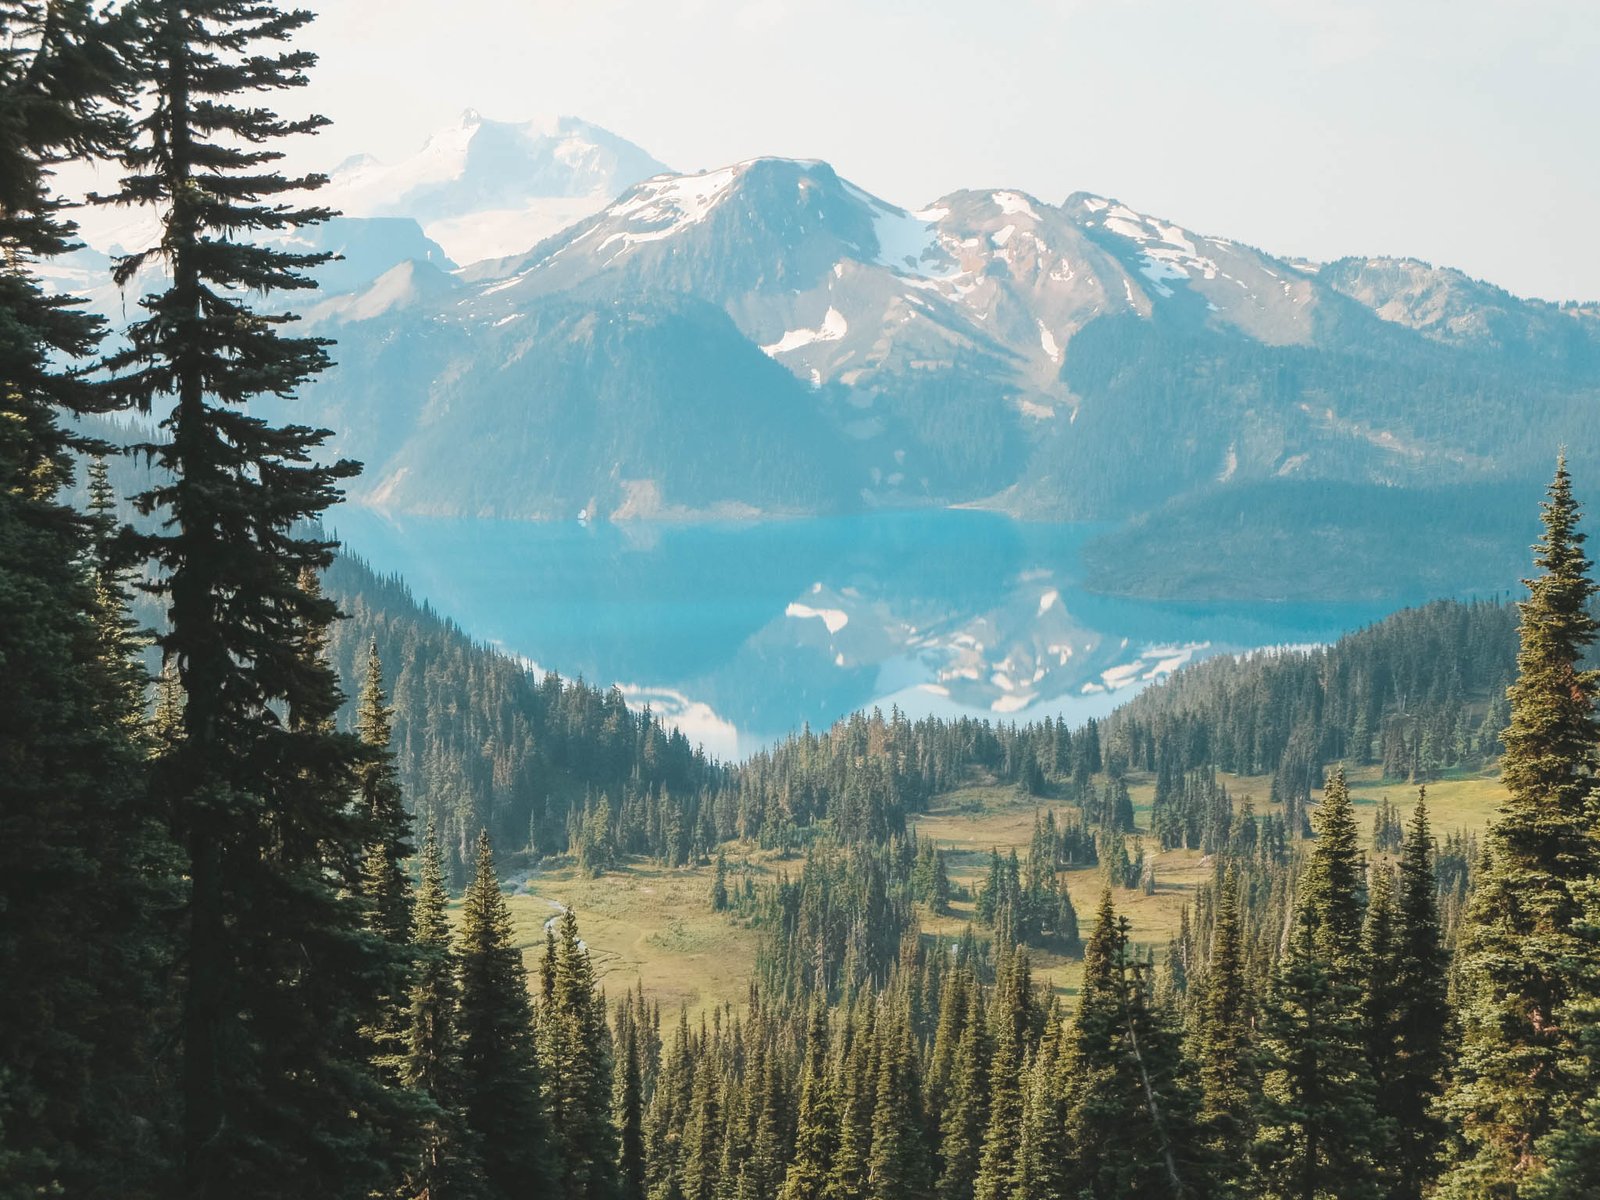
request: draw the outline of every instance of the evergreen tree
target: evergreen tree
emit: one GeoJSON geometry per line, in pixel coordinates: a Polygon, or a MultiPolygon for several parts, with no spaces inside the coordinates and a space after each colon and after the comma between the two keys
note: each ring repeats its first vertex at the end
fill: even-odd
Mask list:
{"type": "Polygon", "coordinates": [[[162,1137],[170,1109],[161,1093],[156,1022],[166,1017],[160,983],[171,953],[156,914],[177,905],[165,882],[179,875],[154,799],[146,794],[136,672],[128,659],[120,598],[105,593],[104,557],[94,552],[103,528],[80,519],[63,500],[75,451],[96,448],[70,431],[73,417],[112,408],[114,399],[80,368],[99,340],[100,323],[70,298],[45,294],[38,267],[73,246],[75,231],[50,183],[55,165],[113,149],[126,132],[120,109],[134,83],[126,20],[84,0],[3,0],[0,4],[0,664],[0,1052],[0,1195],[138,1196],[170,1192],[162,1137]]]}
{"type": "Polygon", "coordinates": [[[1267,1197],[1279,1200],[1375,1200],[1380,1195],[1373,1158],[1377,1119],[1358,1003],[1359,988],[1341,977],[1318,945],[1319,922],[1304,903],[1296,915],[1289,947],[1273,976],[1263,1015],[1266,1066],[1257,1153],[1267,1197]]]}
{"type": "Polygon", "coordinates": [[[781,1200],[822,1200],[837,1141],[836,1116],[828,1055],[829,1047],[828,1011],[818,995],[812,1002],[806,1037],[805,1058],[801,1078],[794,1154],[779,1193],[781,1200]]]}
{"type": "Polygon", "coordinates": [[[762,1054],[761,1069],[756,1073],[749,1098],[749,1106],[753,1116],[748,1157],[741,1167],[739,1185],[746,1200],[773,1200],[784,1179],[784,1167],[786,1154],[784,1124],[786,1107],[780,1078],[781,1068],[770,1055],[762,1054]]]}
{"type": "Polygon", "coordinates": [[[724,1114],[719,1073],[707,1062],[692,1072],[693,1082],[687,1125],[683,1137],[682,1195],[685,1200],[716,1200],[721,1178],[721,1158],[724,1114]]]}
{"type": "MultiPolygon", "coordinates": [[[[367,844],[360,875],[360,894],[367,928],[381,938],[387,951],[379,998],[379,1011],[369,1031],[377,1064],[387,1069],[397,1068],[403,1055],[408,1022],[408,996],[414,949],[412,945],[412,886],[405,862],[411,856],[410,827],[390,746],[392,713],[385,701],[381,668],[375,640],[370,642],[365,672],[357,705],[356,728],[365,756],[356,764],[357,802],[367,820],[367,844]]],[[[319,590],[309,582],[308,593],[319,590]]]]}
{"type": "Polygon", "coordinates": [[[315,650],[337,610],[303,583],[332,559],[329,543],[298,531],[331,505],[355,464],[319,465],[312,460],[325,434],[297,426],[273,427],[246,411],[260,395],[286,397],[327,364],[322,341],[283,335],[289,315],[252,309],[252,297],[315,286],[305,272],[327,256],[268,248],[254,238],[289,233],[328,214],[289,201],[321,177],[286,178],[276,170],[280,139],[320,128],[322,118],[282,119],[259,101],[265,93],[302,86],[315,56],[287,46],[312,15],[226,0],[155,0],[139,9],[151,93],[122,159],[128,172],[116,201],[150,206],[161,214],[160,244],[118,260],[113,278],[124,285],[158,259],[170,271],[171,285],[142,301],[146,315],[127,330],[128,347],[109,361],[120,400],[160,416],[159,435],[144,450],[161,475],[137,506],[161,522],[137,541],[159,572],[151,590],[168,603],[162,655],[177,664],[184,700],[183,736],[160,762],[157,782],[187,854],[188,894],[181,1024],[184,1193],[192,1197],[278,1195],[362,1196],[392,1183],[403,1141],[385,1133],[404,1113],[403,1098],[372,1071],[362,1030],[375,1024],[388,950],[364,928],[357,892],[367,822],[348,802],[360,745],[329,727],[339,699],[331,671],[315,650]]]}
{"type": "Polygon", "coordinates": [[[619,1200],[645,1200],[645,1150],[643,1132],[643,1111],[644,1093],[637,1021],[630,1019],[623,1030],[622,1042],[617,1071],[618,1080],[615,1113],[620,1152],[617,1183],[619,1200]]]}
{"type": "Polygon", "coordinates": [[[964,1007],[956,1017],[959,1029],[945,1101],[940,1116],[942,1169],[937,1188],[938,1200],[972,1200],[988,1122],[989,1100],[989,1065],[992,1052],[988,1024],[975,981],[963,991],[964,1007]]]}
{"type": "Polygon", "coordinates": [[[609,1041],[602,1000],[597,991],[590,956],[580,940],[575,911],[568,907],[559,918],[550,996],[540,1007],[540,1053],[545,1110],[554,1115],[552,1135],[557,1193],[571,1200],[610,1200],[617,1187],[617,1136],[611,1120],[610,1083],[612,1072],[609,1041]]]}
{"type": "Polygon", "coordinates": [[[1387,975],[1392,979],[1391,1055],[1378,1096],[1380,1110],[1392,1124],[1395,1141],[1391,1193],[1395,1200],[1415,1200],[1426,1192],[1437,1174],[1447,1131],[1437,1111],[1449,1060],[1448,1046],[1453,1024],[1448,999],[1447,955],[1441,940],[1433,844],[1424,791],[1419,789],[1417,804],[1405,834],[1399,869],[1398,925],[1387,975]]]}
{"type": "Polygon", "coordinates": [[[1062,1073],[1061,1039],[1063,1035],[1061,1022],[1053,1016],[1029,1066],[1025,1080],[1023,1117],[1018,1156],[1017,1181],[1011,1200],[1066,1200],[1070,1196],[1069,1175],[1071,1149],[1067,1133],[1066,1088],[1062,1073]]]}
{"type": "Polygon", "coordinates": [[[858,1029],[848,1018],[837,1068],[838,1080],[835,1090],[839,1098],[839,1128],[836,1151],[825,1194],[826,1200],[865,1200],[868,1163],[871,1146],[871,1119],[875,1107],[874,1038],[869,1009],[868,1021],[858,1029]]]}
{"type": "Polygon", "coordinates": [[[496,876],[492,849],[486,833],[479,833],[476,872],[463,898],[458,939],[460,966],[459,1034],[462,1060],[461,1110],[481,1163],[488,1200],[508,1200],[553,1184],[548,1125],[541,1099],[539,1063],[534,1041],[532,1009],[522,959],[514,940],[511,915],[496,876]]]}
{"type": "Polygon", "coordinates": [[[1023,1118],[1023,1072],[1030,1046],[1031,1013],[1031,976],[1025,951],[1018,949],[1008,954],[997,984],[990,1014],[994,1040],[987,1119],[973,1192],[976,1200],[1005,1200],[1017,1183],[1018,1154],[1023,1118]]]}
{"type": "Polygon", "coordinates": [[[1580,1028],[1562,1018],[1585,1000],[1597,950],[1576,931],[1583,882],[1600,876],[1600,846],[1593,829],[1600,735],[1594,699],[1600,676],[1581,665],[1598,629],[1590,609],[1596,592],[1578,525],[1580,514],[1563,457],[1542,508],[1543,533],[1534,551],[1538,575],[1527,583],[1530,598],[1520,603],[1518,677],[1509,690],[1511,721],[1503,736],[1502,777],[1508,795],[1487,835],[1485,863],[1469,907],[1461,955],[1462,1052],[1448,1103],[1467,1141],[1468,1154],[1447,1173],[1442,1191],[1450,1197],[1516,1196],[1545,1169],[1540,1142],[1569,1119],[1581,1100],[1581,1078],[1566,1066],[1578,1056],[1580,1028]]]}
{"type": "Polygon", "coordinates": [[[408,944],[411,934],[411,884],[405,861],[412,855],[410,818],[406,811],[391,748],[393,710],[386,703],[381,665],[375,638],[370,642],[356,715],[358,735],[368,754],[357,770],[360,802],[368,818],[369,839],[362,875],[362,898],[366,902],[368,926],[397,948],[408,944]]]}
{"type": "Polygon", "coordinates": [[[1085,951],[1085,975],[1075,1022],[1068,1114],[1070,1132],[1076,1149],[1075,1176],[1082,1196],[1096,1200],[1137,1200],[1160,1197],[1177,1200],[1206,1193],[1209,1180],[1177,1030],[1169,1016],[1153,1006],[1148,968],[1130,957],[1127,920],[1116,918],[1109,889],[1103,893],[1094,930],[1085,951]]]}
{"type": "Polygon", "coordinates": [[[880,1023],[880,1047],[875,1107],[872,1120],[872,1140],[868,1168],[868,1195],[874,1200],[925,1200],[932,1186],[928,1150],[924,1143],[917,1059],[906,1015],[903,1011],[880,1023]]]}
{"type": "MultiPolygon", "coordinates": [[[[1585,1200],[1600,1193],[1600,954],[1591,961],[1583,998],[1572,1002],[1562,1012],[1563,1020],[1578,1029],[1582,1057],[1568,1064],[1583,1097],[1564,1121],[1537,1144],[1536,1151],[1548,1167],[1523,1189],[1534,1200],[1585,1200]]],[[[1574,886],[1586,914],[1574,927],[1589,946],[1600,952],[1600,878],[1574,886]]]]}
{"type": "Polygon", "coordinates": [[[1259,1061],[1255,1049],[1254,1007],[1246,976],[1238,907],[1238,879],[1231,867],[1224,877],[1217,905],[1209,962],[1199,987],[1193,1057],[1197,1064],[1201,1099],[1199,1122],[1217,1169],[1217,1194],[1223,1198],[1248,1196],[1250,1151],[1254,1137],[1254,1107],[1260,1091],[1259,1061]]]}
{"type": "Polygon", "coordinates": [[[402,1082],[425,1098],[431,1109],[423,1118],[420,1149],[406,1179],[404,1195],[432,1200],[472,1200],[482,1193],[476,1150],[462,1120],[463,1082],[457,1011],[456,961],[451,949],[443,862],[435,828],[430,820],[421,858],[421,878],[416,897],[414,945],[417,962],[411,988],[402,1072],[402,1082]]]}
{"type": "Polygon", "coordinates": [[[1328,778],[1323,797],[1312,819],[1316,835],[1300,885],[1300,909],[1311,926],[1319,953],[1336,973],[1356,972],[1362,959],[1362,938],[1366,900],[1364,881],[1365,867],[1344,768],[1341,764],[1328,778]]]}
{"type": "Polygon", "coordinates": [[[729,906],[729,897],[727,885],[727,863],[723,850],[719,847],[716,855],[711,900],[713,911],[720,912],[726,911],[729,906]]]}
{"type": "Polygon", "coordinates": [[[1397,1185],[1396,1173],[1399,1165],[1398,1128],[1389,1109],[1397,1099],[1393,1077],[1398,1064],[1398,1029],[1401,1009],[1396,970],[1398,963],[1398,916],[1393,872],[1387,863],[1378,863],[1371,870],[1363,943],[1363,976],[1360,1005],[1366,1048],[1366,1065],[1375,1111],[1386,1119],[1376,1128],[1373,1149],[1374,1162],[1385,1195],[1392,1195],[1397,1185]]]}

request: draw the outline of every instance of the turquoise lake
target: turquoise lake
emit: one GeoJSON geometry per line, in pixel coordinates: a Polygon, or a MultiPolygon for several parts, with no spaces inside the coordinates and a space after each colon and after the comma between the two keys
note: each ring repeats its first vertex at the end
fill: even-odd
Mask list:
{"type": "Polygon", "coordinates": [[[637,524],[534,523],[477,519],[394,517],[359,508],[340,508],[330,522],[347,547],[381,572],[402,575],[416,594],[473,636],[548,670],[623,689],[632,703],[646,703],[720,757],[746,754],[808,723],[819,728],[856,709],[896,704],[909,715],[963,715],[1021,721],[1063,715],[1074,721],[1105,713],[1151,682],[1206,654],[1327,641],[1379,618],[1400,604],[1205,603],[1129,600],[1090,593],[1082,587],[1078,550],[1097,531],[1082,525],[1022,523],[994,513],[942,510],[749,523],[637,524]]]}

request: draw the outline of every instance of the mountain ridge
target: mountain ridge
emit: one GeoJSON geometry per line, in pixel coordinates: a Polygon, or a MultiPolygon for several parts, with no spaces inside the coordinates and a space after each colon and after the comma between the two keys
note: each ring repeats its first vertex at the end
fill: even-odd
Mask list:
{"type": "MultiPolygon", "coordinates": [[[[367,343],[458,337],[471,354],[392,383],[405,393],[477,378],[501,400],[475,404],[473,429],[418,428],[404,464],[354,435],[340,446],[372,467],[366,500],[405,510],[561,519],[579,511],[622,518],[741,511],[750,515],[937,504],[983,505],[1031,517],[1124,520],[1197,488],[1282,477],[1355,479],[1396,489],[1537,475],[1557,441],[1593,455],[1600,307],[1525,302],[1459,273],[1403,259],[1294,261],[1136,211],[1116,199],[1078,191],[1057,206],[1014,189],[956,191],[913,211],[869,194],[821,161],[761,157],[690,175],[654,175],[524,252],[469,264],[431,302],[381,306],[371,319],[336,318],[342,354],[365,380],[385,378],[367,343]],[[427,471],[431,458],[460,458],[440,437],[520,441],[543,436],[531,412],[584,407],[598,381],[594,359],[519,334],[523,326],[570,338],[576,326],[537,321],[540,310],[564,302],[650,325],[664,307],[696,327],[726,318],[747,347],[736,350],[725,326],[697,343],[718,346],[719,361],[657,347],[629,369],[640,421],[671,422],[673,378],[716,377],[753,349],[781,366],[801,387],[769,382],[809,432],[801,440],[831,461],[818,468],[814,508],[766,488],[733,463],[727,496],[677,495],[682,479],[715,473],[707,453],[676,463],[631,452],[604,430],[568,430],[592,459],[593,477],[537,492],[517,485],[486,507],[482,479],[427,471]],[[1514,398],[1530,382],[1550,393],[1531,433],[1514,398]],[[521,364],[541,356],[571,365],[533,380],[521,364]]],[[[775,412],[749,393],[719,401],[718,420],[746,427],[735,441],[771,436],[756,426],[775,412]]],[[[347,431],[380,421],[375,394],[356,421],[328,422],[347,431]]]]}

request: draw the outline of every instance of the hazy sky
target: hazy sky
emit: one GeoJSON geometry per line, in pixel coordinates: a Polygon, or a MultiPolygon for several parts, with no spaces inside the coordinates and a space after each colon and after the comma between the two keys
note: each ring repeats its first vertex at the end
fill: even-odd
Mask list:
{"type": "Polygon", "coordinates": [[[335,121],[318,150],[328,164],[358,150],[395,158],[470,105],[499,120],[570,112],[630,138],[676,169],[695,170],[761,154],[824,158],[868,190],[912,208],[959,187],[1011,186],[1055,202],[1077,189],[1117,196],[1136,208],[1287,255],[1405,254],[1456,266],[1526,295],[1600,300],[1600,4],[1595,0],[996,0],[752,0],[306,0],[322,14],[306,41],[323,55],[312,89],[315,106],[335,121]]]}

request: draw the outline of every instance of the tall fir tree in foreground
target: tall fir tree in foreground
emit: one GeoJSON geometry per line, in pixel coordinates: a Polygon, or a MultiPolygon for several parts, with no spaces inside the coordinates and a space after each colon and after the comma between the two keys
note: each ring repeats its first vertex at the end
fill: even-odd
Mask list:
{"type": "Polygon", "coordinates": [[[937,1188],[938,1200],[972,1200],[988,1118],[990,1092],[989,1071],[992,1054],[992,1041],[982,995],[965,955],[956,975],[957,986],[950,989],[951,999],[960,1010],[950,1013],[955,1041],[944,1102],[938,1114],[941,1134],[940,1151],[942,1169],[937,1188]]]}
{"type": "Polygon", "coordinates": [[[145,792],[138,671],[131,662],[119,586],[102,553],[105,530],[63,503],[74,452],[94,448],[68,430],[73,417],[113,407],[116,398],[77,368],[96,348],[101,324],[71,298],[46,294],[37,269],[72,246],[75,231],[52,185],[52,169],[63,161],[111,151],[126,133],[120,110],[134,85],[127,19],[80,0],[0,0],[0,676],[0,1081],[0,1196],[138,1196],[168,1192],[160,1130],[166,1109],[154,1022],[164,1015],[160,983],[169,951],[158,918],[177,903],[166,883],[177,875],[157,812],[145,792]]]}
{"type": "Polygon", "coordinates": [[[1500,765],[1507,796],[1486,838],[1485,863],[1471,900],[1462,944],[1459,992],[1463,1032],[1459,1066],[1448,1104],[1466,1139],[1468,1154],[1446,1175],[1441,1192],[1448,1197],[1518,1197],[1548,1169],[1542,1142],[1572,1117],[1584,1097],[1585,1073],[1572,1067],[1583,1060],[1582,1022],[1573,1019],[1595,992],[1598,948],[1580,929],[1585,889],[1600,873],[1600,844],[1596,837],[1596,776],[1600,763],[1600,724],[1596,712],[1597,673],[1582,666],[1598,629],[1591,610],[1596,591],[1579,526],[1580,513],[1563,456],[1542,507],[1543,534],[1535,548],[1536,575],[1520,608],[1518,676],[1508,692],[1511,714],[1500,765]]]}
{"type": "Polygon", "coordinates": [[[972,1192],[976,1200],[1005,1200],[1017,1183],[1018,1152],[1022,1133],[1024,1101],[1024,1070],[1030,1049],[1032,1019],[1031,972],[1027,954],[1019,946],[1003,949],[1004,958],[998,969],[995,992],[989,1013],[994,1048],[989,1071],[989,1096],[987,1119],[972,1192]]]}
{"type": "Polygon", "coordinates": [[[1600,878],[1574,887],[1582,899],[1585,916],[1575,927],[1595,953],[1588,966],[1584,997],[1570,1001],[1562,1008],[1562,1020],[1577,1029],[1581,1056],[1569,1062],[1575,1088],[1581,1097],[1560,1124],[1537,1143],[1534,1150],[1547,1167],[1524,1188],[1531,1200],[1589,1200],[1600,1193],[1600,878]]]}
{"type": "Polygon", "coordinates": [[[368,1031],[376,1063],[396,1078],[403,1054],[407,1023],[408,995],[414,963],[413,928],[413,890],[407,862],[412,853],[411,826],[390,745],[392,713],[386,702],[381,664],[375,639],[369,645],[356,711],[356,730],[364,754],[356,766],[356,802],[367,823],[367,842],[361,868],[360,893],[367,928],[382,939],[384,952],[377,1018],[368,1031]]]}
{"type": "Polygon", "coordinates": [[[127,173],[116,201],[152,207],[161,218],[160,243],[119,260],[113,277],[125,285],[159,263],[172,282],[141,301],[145,315],[127,330],[128,346],[109,362],[122,400],[160,418],[156,440],[144,448],[162,480],[137,501],[159,523],[139,541],[158,573],[151,590],[167,603],[168,632],[160,639],[164,658],[176,664],[183,695],[182,736],[156,766],[155,780],[187,855],[189,893],[182,951],[182,1145],[185,1196],[237,1198],[297,1193],[359,1197],[392,1184],[406,1138],[396,1136],[402,1098],[373,1069],[364,1032],[378,1020],[386,948],[364,925],[358,888],[368,822],[350,802],[359,745],[330,727],[339,700],[331,669],[316,650],[337,610],[305,584],[331,561],[331,544],[297,531],[335,501],[354,464],[319,465],[313,460],[325,434],[298,426],[272,427],[248,410],[259,396],[287,397],[328,363],[321,340],[286,335],[291,316],[251,307],[257,296],[314,287],[307,272],[326,256],[267,247],[259,238],[290,234],[329,215],[294,200],[321,177],[286,178],[277,169],[282,139],[318,130],[322,118],[281,119],[261,98],[304,85],[315,56],[288,45],[312,17],[305,11],[222,0],[155,0],[139,7],[150,90],[123,161],[127,173]]]}
{"type": "Polygon", "coordinates": [[[923,1115],[920,1103],[922,1091],[917,1052],[905,1010],[895,1011],[880,1021],[880,1045],[875,1106],[872,1122],[872,1145],[868,1165],[868,1194],[875,1200],[922,1200],[929,1195],[934,1181],[930,1166],[929,1147],[925,1144],[923,1115]]]}
{"type": "Polygon", "coordinates": [[[511,914],[499,884],[488,834],[480,831],[475,873],[463,898],[458,939],[460,967],[459,1037],[462,1057],[461,1111],[481,1164],[488,1200],[508,1200],[552,1187],[550,1133],[541,1096],[541,1081],[526,974],[514,937],[511,914]]]}

